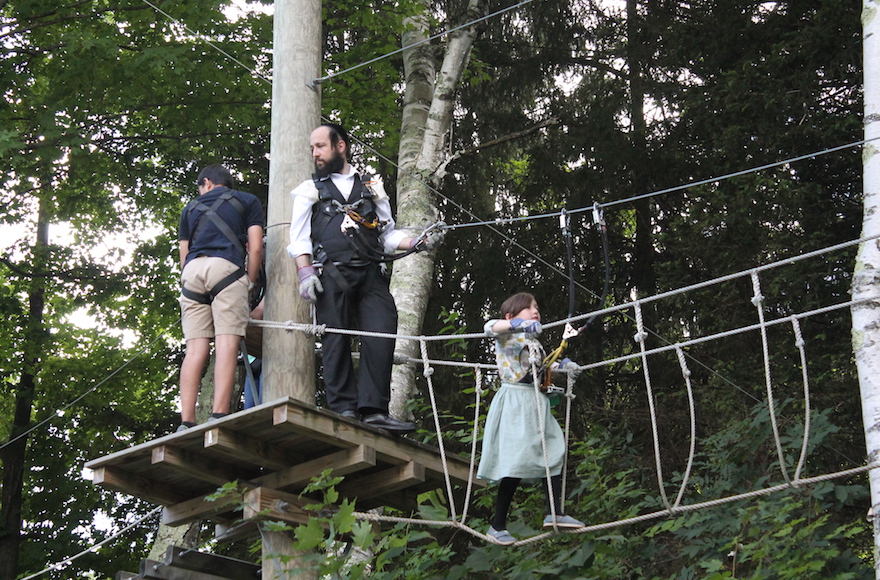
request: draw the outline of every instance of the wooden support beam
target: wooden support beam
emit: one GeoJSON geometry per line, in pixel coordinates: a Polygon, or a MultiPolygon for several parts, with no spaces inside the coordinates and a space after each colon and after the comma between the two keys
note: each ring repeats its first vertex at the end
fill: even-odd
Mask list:
{"type": "Polygon", "coordinates": [[[228,576],[220,576],[212,574],[207,574],[189,570],[184,570],[168,566],[164,562],[160,562],[151,560],[142,560],[140,566],[140,571],[139,578],[146,580],[234,580],[228,576]]]}
{"type": "Polygon", "coordinates": [[[200,572],[237,580],[259,580],[261,569],[260,565],[238,559],[186,549],[175,546],[169,546],[166,553],[165,560],[166,565],[175,568],[200,572]]]}
{"type": "Polygon", "coordinates": [[[178,472],[202,481],[220,486],[231,481],[235,481],[240,478],[240,473],[217,461],[196,456],[190,453],[169,445],[163,445],[153,448],[151,461],[153,465],[162,465],[173,469],[178,472]]]}
{"type": "MultiPolygon", "coordinates": [[[[294,433],[306,434],[310,437],[338,447],[346,446],[367,445],[376,448],[377,460],[391,463],[402,464],[412,461],[420,463],[434,475],[425,477],[442,481],[443,464],[436,450],[416,442],[393,436],[389,437],[386,431],[362,424],[351,425],[347,422],[300,406],[292,402],[274,408],[273,415],[273,425],[283,426],[294,433]]],[[[447,463],[449,474],[456,484],[462,484],[468,482],[469,466],[458,457],[449,457],[447,463]]],[[[475,481],[476,486],[485,486],[485,482],[475,481]]]]}
{"type": "Polygon", "coordinates": [[[260,467],[267,467],[274,470],[280,470],[302,461],[302,456],[282,452],[262,441],[241,435],[231,430],[217,427],[206,431],[204,435],[204,447],[222,452],[233,457],[237,460],[243,460],[260,467]]]}
{"type": "Polygon", "coordinates": [[[417,462],[410,462],[404,465],[396,466],[378,473],[367,476],[349,482],[345,481],[337,487],[341,496],[346,497],[368,498],[380,495],[387,495],[425,481],[425,467],[417,462]]]}
{"type": "Polygon", "coordinates": [[[239,511],[243,496],[249,487],[245,484],[238,483],[238,493],[230,493],[212,501],[206,499],[210,494],[206,494],[192,499],[167,506],[163,509],[162,523],[169,526],[177,526],[204,519],[215,519],[220,514],[239,511]]]}
{"type": "Polygon", "coordinates": [[[129,473],[123,470],[110,467],[96,467],[93,472],[93,483],[109,489],[135,495],[146,500],[162,505],[174,504],[185,500],[189,495],[185,490],[177,489],[162,483],[154,481],[146,477],[129,473]]]}
{"type": "Polygon", "coordinates": [[[294,487],[304,486],[314,477],[321,474],[325,469],[333,469],[333,476],[344,476],[376,465],[376,450],[372,447],[361,445],[350,449],[346,449],[329,455],[258,478],[257,482],[264,486],[274,489],[282,489],[289,486],[294,487]]]}
{"type": "Polygon", "coordinates": [[[282,492],[264,487],[260,487],[246,493],[243,514],[243,519],[255,519],[253,518],[279,520],[294,524],[305,524],[316,514],[305,510],[305,506],[314,502],[289,493],[282,492]]]}
{"type": "Polygon", "coordinates": [[[225,523],[219,523],[215,525],[214,537],[217,541],[224,542],[234,542],[249,538],[260,534],[258,527],[257,520],[240,520],[235,522],[225,523]]]}

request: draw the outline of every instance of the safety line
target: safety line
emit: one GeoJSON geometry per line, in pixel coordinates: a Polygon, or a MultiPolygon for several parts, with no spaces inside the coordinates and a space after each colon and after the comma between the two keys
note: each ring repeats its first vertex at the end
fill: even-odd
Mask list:
{"type": "Polygon", "coordinates": [[[314,79],[309,84],[310,88],[314,86],[335,78],[344,74],[374,63],[439,38],[481,22],[493,17],[507,12],[532,2],[534,0],[524,0],[516,4],[447,30],[401,48],[353,66],[338,72],[314,79]]]}
{"type": "Polygon", "coordinates": [[[77,403],[89,394],[93,392],[120,372],[136,359],[143,354],[170,330],[180,323],[180,318],[176,322],[164,330],[151,342],[98,383],[77,397],[67,404],[57,409],[49,416],[45,419],[35,424],[23,432],[19,434],[0,445],[0,452],[13,443],[26,436],[38,428],[46,424],[77,403]]]}
{"type": "MultiPolygon", "coordinates": [[[[617,200],[602,203],[596,202],[600,208],[606,208],[664,194],[722,181],[736,177],[745,175],[788,164],[863,145],[871,141],[880,139],[878,136],[841,145],[779,161],[693,182],[617,200]]],[[[550,218],[558,218],[563,212],[569,214],[584,213],[594,210],[594,205],[580,208],[563,210],[549,213],[492,220],[447,225],[447,229],[451,230],[477,226],[498,225],[550,218]]]]}
{"type": "Polygon", "coordinates": [[[164,507],[159,506],[123,529],[75,555],[49,566],[38,572],[20,579],[21,580],[31,580],[38,577],[47,572],[54,571],[59,571],[77,559],[91,552],[95,552],[98,548],[120,536],[131,529],[139,525],[152,516],[158,514],[164,507]]]}
{"type": "Polygon", "coordinates": [[[260,79],[271,84],[272,80],[265,77],[258,72],[224,50],[204,35],[194,31],[187,25],[181,21],[171,16],[167,13],[148,0],[141,0],[145,3],[174,23],[184,28],[187,32],[210,46],[237,64],[241,66],[260,79]]]}

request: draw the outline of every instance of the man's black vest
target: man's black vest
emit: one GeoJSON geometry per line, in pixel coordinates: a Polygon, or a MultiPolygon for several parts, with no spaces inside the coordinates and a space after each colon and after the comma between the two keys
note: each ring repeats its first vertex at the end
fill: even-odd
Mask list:
{"type": "MultiPolygon", "coordinates": [[[[362,256],[357,253],[352,240],[340,229],[346,213],[342,206],[349,206],[369,223],[377,219],[372,191],[363,182],[369,180],[368,175],[361,178],[356,176],[351,194],[347,202],[329,177],[313,178],[318,194],[318,201],[313,205],[311,222],[312,242],[318,256],[320,248],[331,262],[349,263],[355,260],[368,260],[367,256],[362,256]]],[[[381,254],[384,250],[379,237],[379,228],[369,228],[358,226],[358,245],[366,244],[375,253],[381,254]]]]}

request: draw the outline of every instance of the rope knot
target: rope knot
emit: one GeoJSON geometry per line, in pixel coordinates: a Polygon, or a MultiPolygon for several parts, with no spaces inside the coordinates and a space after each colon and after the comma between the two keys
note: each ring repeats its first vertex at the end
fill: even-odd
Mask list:
{"type": "Polygon", "coordinates": [[[423,377],[428,378],[432,376],[435,370],[431,367],[425,367],[424,371],[423,372],[423,377]]]}
{"type": "Polygon", "coordinates": [[[634,336],[634,340],[639,343],[643,343],[646,339],[648,335],[647,336],[647,332],[643,331],[638,331],[634,336]]]}

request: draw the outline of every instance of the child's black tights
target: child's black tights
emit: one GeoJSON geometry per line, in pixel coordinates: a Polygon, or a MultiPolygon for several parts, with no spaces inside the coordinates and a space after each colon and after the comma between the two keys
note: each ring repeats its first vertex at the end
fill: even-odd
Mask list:
{"type": "MultiPolygon", "coordinates": [[[[521,478],[502,478],[500,482],[497,496],[495,514],[492,521],[492,527],[496,530],[505,530],[507,526],[507,515],[515,492],[521,481],[521,478]]],[[[551,476],[555,513],[558,515],[562,515],[561,506],[561,475],[551,476]]],[[[550,505],[550,496],[548,492],[547,480],[542,478],[542,482],[545,495],[545,509],[547,514],[551,514],[550,505]]]]}

